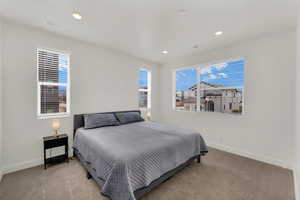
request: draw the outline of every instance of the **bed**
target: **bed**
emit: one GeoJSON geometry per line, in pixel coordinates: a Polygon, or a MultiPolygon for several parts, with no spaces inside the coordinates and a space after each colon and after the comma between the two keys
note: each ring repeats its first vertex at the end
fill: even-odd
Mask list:
{"type": "MultiPolygon", "coordinates": [[[[82,164],[87,171],[88,178],[92,177],[101,187],[101,193],[113,200],[132,200],[139,199],[145,194],[157,186],[171,177],[196,159],[200,163],[202,157],[208,152],[205,142],[200,134],[192,130],[183,129],[154,122],[142,120],[135,122],[97,128],[85,129],[85,117],[87,114],[74,115],[74,143],[73,147],[75,156],[79,159],[82,164]]],[[[98,114],[110,114],[117,116],[129,113],[138,113],[140,116],[140,110],[130,111],[108,112],[98,114]]]]}

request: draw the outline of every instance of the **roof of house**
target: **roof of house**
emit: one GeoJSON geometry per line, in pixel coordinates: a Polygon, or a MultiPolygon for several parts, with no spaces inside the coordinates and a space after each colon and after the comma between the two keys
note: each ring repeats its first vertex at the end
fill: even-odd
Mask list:
{"type": "MultiPolygon", "coordinates": [[[[201,81],[200,84],[203,84],[211,87],[218,88],[216,87],[221,87],[221,85],[219,85],[208,83],[204,81],[201,81]]],[[[194,84],[193,86],[188,89],[193,89],[197,87],[197,84],[194,84]]]]}
{"type": "MultiPolygon", "coordinates": [[[[199,83],[202,84],[206,85],[210,87],[216,88],[221,87],[224,87],[222,85],[218,85],[209,83],[202,81],[199,83]]],[[[188,89],[191,90],[192,90],[197,88],[197,84],[194,84],[193,86],[188,89]]],[[[237,91],[239,90],[232,88],[234,89],[225,89],[228,90],[233,90],[237,92],[241,92],[242,91],[237,91]]],[[[221,89],[223,88],[219,88],[221,89]]]]}

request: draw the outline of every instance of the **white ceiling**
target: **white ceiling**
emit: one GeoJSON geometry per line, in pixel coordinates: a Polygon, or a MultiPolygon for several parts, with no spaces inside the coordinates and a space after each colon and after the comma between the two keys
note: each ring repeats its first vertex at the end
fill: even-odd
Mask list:
{"type": "Polygon", "coordinates": [[[299,4],[298,0],[0,0],[0,16],[38,27],[74,38],[95,43],[126,52],[126,53],[155,62],[164,63],[176,57],[196,52],[220,47],[238,41],[268,33],[296,27],[297,12],[299,4]],[[74,20],[71,15],[73,11],[81,12],[83,18],[82,22],[74,20]],[[221,30],[225,33],[219,37],[214,36],[214,32],[221,30]],[[160,52],[167,49],[170,53],[165,55],[160,52]],[[196,45],[200,46],[196,49],[192,47],[196,45]]]}

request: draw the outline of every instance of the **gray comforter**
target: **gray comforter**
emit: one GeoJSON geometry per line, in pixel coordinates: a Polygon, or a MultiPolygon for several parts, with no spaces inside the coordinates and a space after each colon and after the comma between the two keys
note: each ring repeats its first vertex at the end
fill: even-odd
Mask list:
{"type": "Polygon", "coordinates": [[[118,126],[114,126],[91,129],[87,129],[79,128],[76,133],[74,140],[74,148],[79,151],[84,160],[91,165],[100,179],[104,180],[104,184],[102,187],[102,193],[114,200],[135,200],[134,191],[140,188],[147,186],[153,181],[165,173],[175,168],[188,160],[192,157],[201,154],[207,153],[207,147],[203,139],[200,134],[194,131],[186,129],[182,129],[153,122],[145,121],[118,126]]]}

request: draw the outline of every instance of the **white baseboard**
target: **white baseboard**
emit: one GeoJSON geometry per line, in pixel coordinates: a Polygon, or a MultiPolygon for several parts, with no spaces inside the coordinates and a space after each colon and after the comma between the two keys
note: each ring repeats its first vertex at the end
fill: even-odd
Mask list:
{"type": "MultiPolygon", "coordinates": [[[[2,171],[2,175],[25,169],[38,166],[41,165],[45,164],[44,163],[42,159],[32,159],[34,160],[26,161],[10,165],[5,166],[1,169],[2,171]]],[[[69,158],[73,156],[73,151],[70,151],[69,154],[69,158]]],[[[55,156],[54,154],[53,156],[55,156]]]]}
{"type": "MultiPolygon", "coordinates": [[[[283,161],[275,159],[268,158],[264,156],[259,155],[255,155],[251,153],[243,151],[227,146],[219,144],[213,143],[208,143],[208,146],[235,154],[246,157],[263,162],[278,166],[289,169],[293,169],[290,165],[283,161]]],[[[43,163],[43,160],[39,159],[34,159],[32,160],[5,166],[2,169],[2,173],[0,169],[0,181],[2,176],[2,175],[13,172],[44,164],[43,163]]]]}
{"type": "Polygon", "coordinates": [[[208,143],[208,146],[231,153],[256,160],[270,164],[275,165],[280,167],[289,169],[293,169],[291,165],[288,163],[284,161],[276,159],[268,158],[266,156],[260,155],[255,155],[255,154],[244,151],[239,150],[231,147],[219,144],[213,143],[208,143]]]}
{"type": "Polygon", "coordinates": [[[296,169],[294,169],[293,172],[294,185],[295,193],[295,198],[296,200],[300,200],[299,196],[299,192],[298,177],[296,171],[296,169]]]}
{"type": "Polygon", "coordinates": [[[2,169],[2,173],[5,174],[21,170],[33,167],[40,165],[44,164],[42,163],[44,162],[40,159],[36,159],[32,160],[23,162],[10,165],[6,166],[5,165],[2,169]]]}

